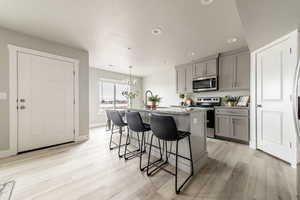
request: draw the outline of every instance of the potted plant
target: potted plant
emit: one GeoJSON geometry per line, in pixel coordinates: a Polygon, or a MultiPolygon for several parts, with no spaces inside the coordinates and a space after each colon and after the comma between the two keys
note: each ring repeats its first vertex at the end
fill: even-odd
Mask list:
{"type": "Polygon", "coordinates": [[[226,106],[235,106],[238,100],[238,97],[230,96],[225,96],[223,99],[224,102],[226,106]]]}
{"type": "Polygon", "coordinates": [[[155,95],[148,97],[148,101],[151,102],[151,109],[156,109],[157,103],[159,103],[161,99],[158,95],[155,95]]]}
{"type": "Polygon", "coordinates": [[[183,106],[184,106],[184,102],[185,94],[179,94],[179,98],[181,99],[180,105],[183,106]]]}

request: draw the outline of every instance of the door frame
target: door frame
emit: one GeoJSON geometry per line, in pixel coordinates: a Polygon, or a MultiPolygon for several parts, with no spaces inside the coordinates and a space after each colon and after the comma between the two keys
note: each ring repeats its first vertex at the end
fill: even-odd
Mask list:
{"type": "Polygon", "coordinates": [[[9,116],[9,148],[8,152],[9,156],[12,155],[16,155],[18,152],[18,112],[17,107],[18,89],[17,84],[18,86],[18,63],[17,59],[19,53],[23,53],[54,59],[71,63],[74,65],[74,133],[74,142],[77,142],[81,140],[79,133],[79,60],[71,58],[56,55],[45,52],[35,50],[21,47],[9,44],[8,43],[9,57],[9,116]]]}
{"type": "MultiPolygon", "coordinates": [[[[252,52],[251,51],[251,56],[250,79],[250,94],[251,98],[250,111],[250,147],[254,149],[258,149],[257,140],[258,139],[257,132],[257,113],[256,109],[257,103],[257,54],[278,44],[289,39],[293,40],[294,45],[296,46],[292,46],[293,50],[294,51],[292,52],[297,54],[297,50],[298,46],[297,39],[298,30],[294,30],[288,34],[262,47],[252,52]]],[[[295,131],[295,134],[289,136],[291,141],[292,141],[291,146],[292,144],[292,153],[295,155],[291,155],[290,159],[290,163],[293,168],[296,168],[297,164],[297,157],[296,153],[297,149],[296,133],[297,127],[293,120],[293,129],[290,129],[295,131]]],[[[295,97],[294,88],[291,88],[291,97],[290,95],[291,103],[291,107],[292,111],[294,110],[295,104],[295,97]]],[[[292,118],[294,118],[294,112],[290,112],[292,118]]],[[[296,76],[295,74],[295,77],[292,77],[295,83],[296,76]]]]}

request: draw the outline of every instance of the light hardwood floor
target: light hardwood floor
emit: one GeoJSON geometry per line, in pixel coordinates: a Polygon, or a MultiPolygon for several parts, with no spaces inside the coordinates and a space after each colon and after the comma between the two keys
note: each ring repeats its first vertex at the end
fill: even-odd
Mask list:
{"type": "Polygon", "coordinates": [[[137,200],[166,200],[170,199],[195,200],[286,200],[295,199],[296,185],[296,171],[287,164],[259,151],[252,150],[248,146],[224,141],[209,139],[208,144],[209,160],[206,166],[190,182],[180,195],[176,195],[174,191],[174,178],[162,171],[150,178],[138,171],[138,158],[126,162],[117,156],[117,151],[108,151],[109,134],[102,128],[91,130],[90,140],[81,144],[71,144],[28,153],[0,160],[0,181],[15,179],[17,183],[12,199],[23,200],[27,199],[64,200],[74,199],[89,200],[103,200],[107,199],[116,200],[120,199],[137,200]]]}

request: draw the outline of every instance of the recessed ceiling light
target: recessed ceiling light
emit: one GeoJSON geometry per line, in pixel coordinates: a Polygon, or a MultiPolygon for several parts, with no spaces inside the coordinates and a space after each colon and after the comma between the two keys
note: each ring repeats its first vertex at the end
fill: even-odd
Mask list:
{"type": "Polygon", "coordinates": [[[235,37],[227,39],[227,43],[232,44],[230,43],[234,43],[238,41],[238,38],[235,37]]]}
{"type": "Polygon", "coordinates": [[[191,56],[194,56],[195,54],[195,52],[191,52],[191,56]]]}
{"type": "Polygon", "coordinates": [[[153,35],[160,35],[162,33],[162,29],[159,27],[152,29],[152,31],[151,31],[153,35]]]}
{"type": "Polygon", "coordinates": [[[212,0],[201,0],[202,5],[208,5],[212,3],[214,1],[212,0]]]}

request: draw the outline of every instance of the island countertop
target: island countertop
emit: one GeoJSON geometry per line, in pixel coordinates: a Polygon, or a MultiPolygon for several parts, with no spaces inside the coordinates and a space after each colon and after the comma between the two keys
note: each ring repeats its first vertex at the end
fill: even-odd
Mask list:
{"type": "Polygon", "coordinates": [[[131,108],[127,110],[132,111],[141,112],[158,113],[166,114],[179,115],[188,115],[195,112],[203,112],[209,110],[206,108],[198,108],[194,107],[182,108],[171,107],[168,107],[164,108],[158,108],[154,110],[145,108],[131,108]]]}

